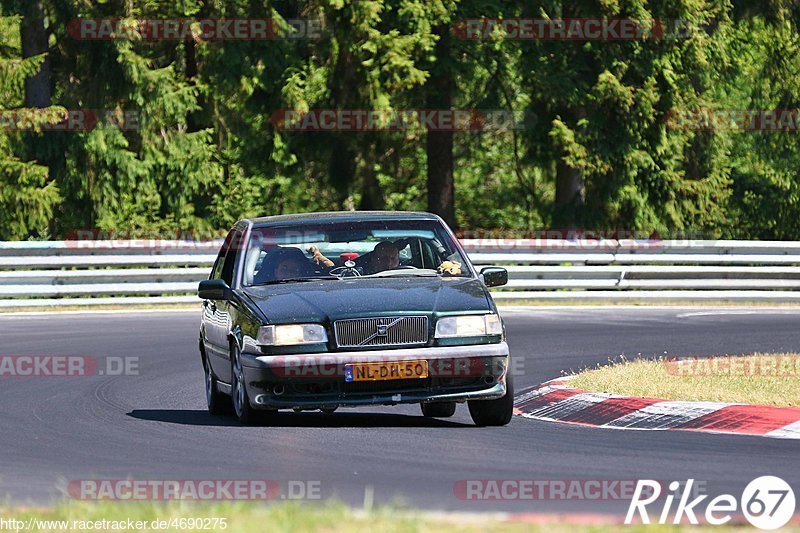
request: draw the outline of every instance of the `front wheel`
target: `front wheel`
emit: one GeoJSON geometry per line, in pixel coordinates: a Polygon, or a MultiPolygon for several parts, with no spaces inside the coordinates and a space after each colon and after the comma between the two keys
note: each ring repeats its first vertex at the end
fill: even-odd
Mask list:
{"type": "Polygon", "coordinates": [[[456,410],[456,402],[437,402],[435,403],[425,403],[421,404],[422,415],[429,418],[447,418],[453,416],[456,410]]]}
{"type": "Polygon", "coordinates": [[[232,389],[231,393],[233,404],[235,414],[240,423],[248,425],[254,422],[255,416],[255,412],[250,404],[245,385],[245,379],[238,346],[232,343],[231,348],[232,384],[232,389]]]}
{"type": "Polygon", "coordinates": [[[509,423],[513,414],[514,390],[512,377],[509,373],[506,378],[506,395],[501,398],[493,400],[474,400],[468,401],[468,405],[471,417],[474,423],[479,426],[503,426],[509,423]]]}

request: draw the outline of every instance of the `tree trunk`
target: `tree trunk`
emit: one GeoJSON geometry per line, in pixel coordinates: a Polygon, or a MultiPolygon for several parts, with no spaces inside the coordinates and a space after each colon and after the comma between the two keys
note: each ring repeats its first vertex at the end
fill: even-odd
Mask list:
{"type": "MultiPolygon", "coordinates": [[[[29,0],[24,10],[24,19],[21,26],[21,42],[23,59],[40,55],[48,52],[48,38],[44,23],[44,12],[41,0],[29,0]]],[[[49,57],[46,57],[37,74],[25,80],[25,106],[31,108],[45,108],[51,106],[52,102],[51,81],[51,66],[49,57]]]]}
{"type": "MultiPolygon", "coordinates": [[[[451,228],[456,229],[454,197],[453,154],[453,130],[448,131],[428,131],[426,144],[427,166],[428,211],[440,215],[451,228]]],[[[445,25],[437,27],[436,32],[439,37],[435,50],[436,60],[428,85],[426,107],[430,110],[448,110],[452,108],[453,79],[450,67],[450,46],[449,27],[445,25]]]]}
{"type": "MultiPolygon", "coordinates": [[[[346,210],[351,208],[350,204],[353,186],[357,181],[359,139],[353,140],[353,134],[349,132],[338,132],[331,135],[330,143],[332,147],[329,166],[329,179],[336,192],[337,200],[341,208],[346,210]]],[[[350,51],[344,47],[339,51],[332,79],[331,94],[331,109],[356,109],[360,107],[361,103],[358,92],[354,88],[359,87],[362,82],[357,75],[356,59],[350,51]]]]}
{"type": "Polygon", "coordinates": [[[365,159],[362,178],[362,194],[359,206],[359,210],[383,210],[385,207],[385,200],[383,192],[378,181],[375,169],[373,152],[379,152],[376,146],[375,150],[369,149],[365,155],[365,159]]]}
{"type": "MultiPolygon", "coordinates": [[[[198,75],[198,70],[196,50],[196,44],[194,40],[189,39],[184,43],[185,65],[185,77],[187,81],[191,86],[196,87],[196,82],[198,75]]],[[[192,133],[199,132],[202,128],[201,123],[204,109],[206,108],[206,104],[203,93],[199,92],[197,99],[199,109],[187,112],[186,120],[187,122],[187,132],[192,133]]]]}
{"type": "Polygon", "coordinates": [[[556,189],[555,208],[553,224],[557,229],[574,228],[580,221],[584,199],[583,180],[580,170],[571,167],[559,159],[556,166],[556,189]]]}
{"type": "Polygon", "coordinates": [[[357,155],[342,136],[336,136],[332,141],[333,146],[329,164],[329,173],[330,181],[336,193],[337,202],[341,209],[348,209],[346,203],[351,191],[351,186],[356,175],[357,167],[357,155]]]}
{"type": "MultiPolygon", "coordinates": [[[[553,226],[560,229],[575,228],[579,224],[584,222],[583,212],[585,196],[584,180],[581,170],[570,166],[559,156],[556,166],[556,191],[553,221],[553,226]]],[[[574,109],[563,110],[558,114],[572,127],[588,114],[584,107],[580,106],[574,109]]]]}

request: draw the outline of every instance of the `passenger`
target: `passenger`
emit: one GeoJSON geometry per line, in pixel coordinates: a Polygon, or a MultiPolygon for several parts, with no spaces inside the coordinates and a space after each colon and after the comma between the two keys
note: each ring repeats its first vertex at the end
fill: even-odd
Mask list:
{"type": "Polygon", "coordinates": [[[400,266],[399,248],[391,242],[387,241],[382,241],[376,245],[370,256],[369,262],[367,266],[367,273],[372,274],[388,270],[394,269],[400,266]]]}

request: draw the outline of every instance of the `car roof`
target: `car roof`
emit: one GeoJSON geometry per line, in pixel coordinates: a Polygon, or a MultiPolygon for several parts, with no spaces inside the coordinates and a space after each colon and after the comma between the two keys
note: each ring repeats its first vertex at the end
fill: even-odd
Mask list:
{"type": "Polygon", "coordinates": [[[290,214],[244,219],[252,223],[254,227],[262,227],[286,223],[309,222],[317,223],[334,222],[345,222],[350,221],[354,222],[374,220],[440,220],[436,215],[425,212],[397,211],[343,211],[339,212],[319,212],[296,214],[290,214]]]}

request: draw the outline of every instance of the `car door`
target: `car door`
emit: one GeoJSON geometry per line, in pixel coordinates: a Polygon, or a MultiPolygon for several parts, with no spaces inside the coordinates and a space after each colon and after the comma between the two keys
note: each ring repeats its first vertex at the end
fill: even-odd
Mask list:
{"type": "MultiPolygon", "coordinates": [[[[230,367],[228,336],[230,329],[230,322],[229,303],[225,300],[204,300],[203,305],[203,317],[204,345],[209,358],[209,362],[216,376],[225,383],[230,383],[231,372],[230,367]]],[[[234,228],[227,236],[213,268],[210,279],[223,279],[230,287],[233,283],[233,275],[238,251],[240,247],[235,245],[239,240],[242,233],[234,228]]]]}

